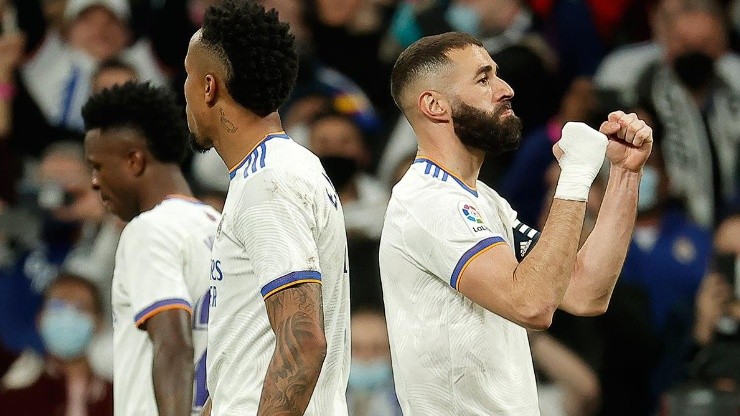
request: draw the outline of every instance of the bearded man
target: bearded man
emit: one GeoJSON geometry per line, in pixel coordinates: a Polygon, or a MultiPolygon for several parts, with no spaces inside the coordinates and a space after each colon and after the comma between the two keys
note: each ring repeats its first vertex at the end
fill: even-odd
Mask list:
{"type": "Polygon", "coordinates": [[[496,75],[497,66],[478,40],[466,34],[451,32],[420,39],[401,54],[392,69],[391,94],[415,131],[418,142],[417,159],[393,190],[382,233],[379,260],[396,389],[404,415],[539,415],[535,379],[527,331],[544,329],[550,326],[556,308],[577,315],[596,315],[605,312],[626,254],[635,221],[638,187],[644,164],[652,149],[652,130],[634,114],[613,111],[597,131],[582,123],[567,123],[552,151],[562,167],[554,200],[542,233],[519,222],[515,211],[494,190],[477,180],[485,155],[516,149],[521,136],[521,123],[511,108],[512,88],[496,75]],[[611,163],[609,180],[594,230],[579,250],[579,243],[589,189],[606,156],[611,163]]]}

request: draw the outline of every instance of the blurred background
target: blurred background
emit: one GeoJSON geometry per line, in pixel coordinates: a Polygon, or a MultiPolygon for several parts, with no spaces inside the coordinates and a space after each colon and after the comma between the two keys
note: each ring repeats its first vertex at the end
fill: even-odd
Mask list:
{"type": "MultiPolygon", "coordinates": [[[[524,123],[523,142],[517,151],[487,159],[479,178],[499,191],[528,225],[542,228],[559,171],[550,150],[565,122],[577,119],[597,128],[611,110],[638,112],[655,130],[655,148],[643,174],[636,227],[627,260],[606,315],[583,319],[559,311],[550,330],[530,334],[543,415],[740,415],[740,282],[740,209],[738,151],[740,136],[740,0],[257,0],[289,23],[297,39],[301,61],[298,84],[281,112],[286,132],[320,157],[344,205],[349,241],[352,311],[352,365],[348,394],[353,416],[401,415],[394,390],[376,254],[385,210],[392,188],[412,161],[417,147],[412,130],[393,103],[389,91],[389,73],[399,52],[422,36],[456,30],[479,37],[499,66],[499,75],[515,89],[514,109],[524,123]]],[[[116,245],[123,223],[105,213],[90,185],[90,169],[84,159],[81,107],[92,92],[133,79],[170,87],[183,103],[184,59],[189,39],[200,25],[206,9],[219,0],[0,0],[0,409],[28,415],[110,415],[111,344],[110,289],[116,245]],[[59,302],[75,305],[73,310],[59,309],[59,302]]],[[[227,171],[214,151],[189,157],[182,167],[198,197],[221,210],[228,185],[227,171]]],[[[588,205],[584,237],[593,225],[607,177],[596,179],[588,205]]]]}

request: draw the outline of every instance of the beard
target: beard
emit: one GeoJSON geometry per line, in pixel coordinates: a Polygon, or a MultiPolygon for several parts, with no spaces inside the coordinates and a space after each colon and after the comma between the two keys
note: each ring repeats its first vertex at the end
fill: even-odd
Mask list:
{"type": "Polygon", "coordinates": [[[209,151],[213,146],[212,140],[206,139],[204,140],[203,144],[199,143],[197,137],[193,133],[189,133],[189,145],[192,150],[199,153],[205,153],[209,151]]]}
{"type": "Polygon", "coordinates": [[[462,102],[458,102],[452,106],[452,116],[454,131],[462,143],[469,147],[483,151],[489,154],[496,155],[517,149],[521,140],[522,124],[520,119],[512,114],[502,119],[501,117],[504,112],[511,109],[510,103],[503,104],[493,112],[487,112],[468,105],[462,102]]]}

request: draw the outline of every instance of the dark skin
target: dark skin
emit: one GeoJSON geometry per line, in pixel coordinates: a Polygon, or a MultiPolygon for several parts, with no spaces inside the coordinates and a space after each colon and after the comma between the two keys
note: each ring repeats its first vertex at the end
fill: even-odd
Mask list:
{"type": "MultiPolygon", "coordinates": [[[[326,343],[324,331],[321,286],[316,283],[303,283],[277,292],[265,300],[266,311],[276,339],[276,347],[266,373],[257,416],[272,416],[303,415],[313,394],[326,354],[326,343]]],[[[283,130],[279,115],[275,112],[262,118],[233,100],[225,85],[225,70],[220,58],[200,43],[200,32],[196,32],[190,42],[185,62],[187,77],[184,89],[187,103],[186,110],[189,127],[200,147],[214,147],[229,169],[239,163],[255,145],[268,134],[283,130]]],[[[210,400],[202,415],[210,414],[210,400]]]]}
{"type": "MultiPolygon", "coordinates": [[[[122,128],[105,131],[95,129],[87,132],[85,140],[86,155],[93,168],[92,188],[99,192],[107,210],[117,215],[127,222],[140,213],[152,209],[169,195],[175,194],[193,196],[189,187],[177,164],[159,162],[146,147],[146,143],[136,130],[122,128]]],[[[147,331],[153,347],[152,375],[159,416],[182,416],[191,414],[193,396],[192,387],[194,375],[194,357],[190,313],[184,309],[162,311],[147,320],[140,328],[147,331]]]]}
{"type": "Polygon", "coordinates": [[[269,297],[265,302],[269,319],[276,338],[276,348],[268,368],[260,400],[257,416],[279,416],[302,415],[307,407],[314,389],[326,355],[326,341],[324,336],[321,285],[317,283],[303,283],[283,290],[269,297]]]}
{"type": "Polygon", "coordinates": [[[152,369],[152,379],[154,384],[155,398],[160,415],[189,415],[192,407],[192,389],[194,373],[194,350],[192,341],[191,318],[187,310],[180,309],[162,311],[151,317],[146,323],[146,330],[152,343],[153,352],[152,369]]]}

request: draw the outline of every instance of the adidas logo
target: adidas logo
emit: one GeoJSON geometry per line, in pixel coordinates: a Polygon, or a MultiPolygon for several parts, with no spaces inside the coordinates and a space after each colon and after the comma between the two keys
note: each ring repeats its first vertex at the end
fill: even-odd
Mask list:
{"type": "Polygon", "coordinates": [[[528,251],[529,248],[531,244],[532,240],[526,240],[528,241],[523,241],[519,243],[520,253],[520,257],[522,257],[523,258],[528,251]]]}

